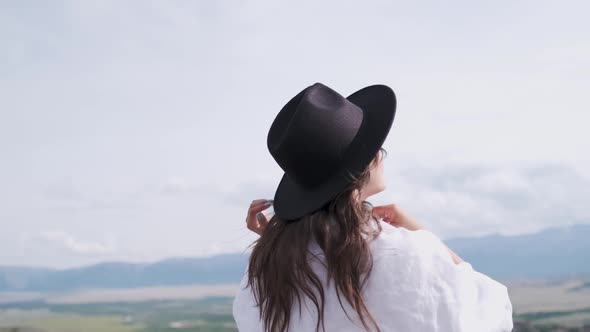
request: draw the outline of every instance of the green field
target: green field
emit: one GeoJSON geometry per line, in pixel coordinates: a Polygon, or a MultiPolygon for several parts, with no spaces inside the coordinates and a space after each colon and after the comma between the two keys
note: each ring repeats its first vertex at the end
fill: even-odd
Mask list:
{"type": "Polygon", "coordinates": [[[125,302],[86,304],[47,304],[40,302],[0,306],[0,331],[8,331],[13,332],[20,331],[15,327],[24,328],[36,328],[48,332],[125,332],[196,331],[226,332],[237,331],[231,313],[231,298],[209,298],[201,300],[187,301],[167,301],[125,302]]]}
{"type": "MultiPolygon", "coordinates": [[[[237,331],[231,312],[232,304],[232,297],[210,297],[197,300],[124,301],[105,303],[51,304],[42,301],[14,304],[0,304],[0,332],[161,332],[170,331],[182,332],[197,331],[224,332],[237,331]]],[[[576,289],[570,284],[537,284],[529,285],[512,286],[511,295],[515,309],[514,316],[515,328],[512,332],[586,331],[581,327],[585,325],[590,326],[590,306],[586,290],[576,289]],[[541,298],[548,301],[542,304],[541,298]],[[548,295],[553,296],[549,302],[548,295]]]]}

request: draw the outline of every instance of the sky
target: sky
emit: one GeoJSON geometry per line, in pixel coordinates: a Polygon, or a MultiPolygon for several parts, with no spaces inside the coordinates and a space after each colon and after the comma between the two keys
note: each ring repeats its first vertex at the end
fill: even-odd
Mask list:
{"type": "Polygon", "coordinates": [[[371,84],[387,84],[395,91],[398,103],[395,121],[383,147],[389,152],[385,160],[386,190],[368,199],[375,205],[394,203],[442,238],[497,234],[512,235],[533,232],[550,227],[590,223],[590,106],[587,95],[590,78],[590,5],[585,1],[308,1],[218,1],[2,1],[0,10],[0,265],[71,267],[105,261],[147,262],[175,256],[195,257],[244,251],[257,236],[245,228],[246,213],[251,200],[272,197],[283,173],[267,150],[266,137],[275,115],[291,97],[314,82],[322,82],[345,96],[371,84]]]}

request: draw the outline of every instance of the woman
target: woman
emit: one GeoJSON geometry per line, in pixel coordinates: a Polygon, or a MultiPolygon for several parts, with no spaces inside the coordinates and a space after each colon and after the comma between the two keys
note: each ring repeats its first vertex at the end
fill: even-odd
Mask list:
{"type": "Polygon", "coordinates": [[[437,236],[409,217],[394,204],[373,207],[367,198],[384,190],[383,163],[386,152],[382,145],[389,132],[395,115],[396,99],[392,90],[384,85],[368,86],[345,98],[332,89],[320,83],[316,83],[301,91],[281,109],[270,128],[267,141],[270,153],[285,172],[272,200],[254,200],[248,209],[247,227],[261,236],[254,243],[247,270],[233,304],[233,315],[239,331],[439,331],[512,331],[512,308],[507,289],[504,285],[475,270],[444,244],[437,236]],[[275,214],[269,220],[262,214],[272,203],[275,214]]]}

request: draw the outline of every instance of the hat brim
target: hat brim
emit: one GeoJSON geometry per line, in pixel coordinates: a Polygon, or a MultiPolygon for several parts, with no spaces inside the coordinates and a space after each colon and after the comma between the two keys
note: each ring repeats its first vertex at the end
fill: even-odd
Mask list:
{"type": "Polygon", "coordinates": [[[378,84],[365,87],[355,92],[346,98],[361,108],[364,112],[362,124],[347,151],[343,161],[341,169],[320,185],[312,188],[303,187],[293,180],[285,173],[282,178],[275,193],[273,207],[276,215],[281,218],[287,220],[297,219],[322,207],[350,185],[350,179],[348,172],[356,175],[366,169],[382,146],[391,128],[396,113],[396,98],[392,89],[385,85],[378,84]]]}

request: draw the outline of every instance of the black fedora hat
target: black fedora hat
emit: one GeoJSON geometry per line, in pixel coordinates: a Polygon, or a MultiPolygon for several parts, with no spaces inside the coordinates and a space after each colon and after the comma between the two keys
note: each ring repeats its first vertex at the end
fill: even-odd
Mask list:
{"type": "Polygon", "coordinates": [[[318,82],[307,87],[289,100],[278,113],[271,126],[267,138],[267,146],[272,156],[285,173],[276,190],[274,197],[274,213],[283,220],[297,219],[320,208],[334,198],[351,183],[349,172],[356,176],[366,168],[378,153],[390,130],[394,119],[396,108],[396,98],[392,88],[379,84],[368,86],[357,91],[346,98],[324,84],[318,82]]]}

